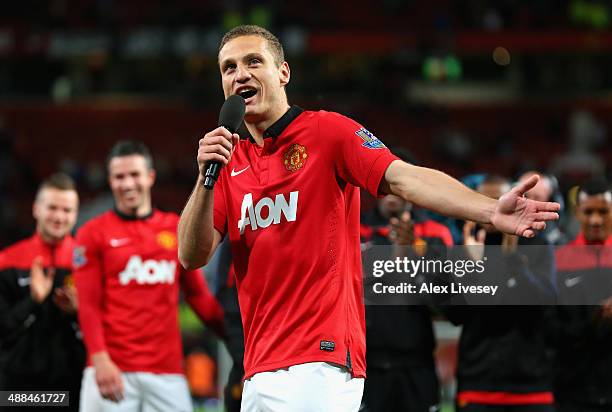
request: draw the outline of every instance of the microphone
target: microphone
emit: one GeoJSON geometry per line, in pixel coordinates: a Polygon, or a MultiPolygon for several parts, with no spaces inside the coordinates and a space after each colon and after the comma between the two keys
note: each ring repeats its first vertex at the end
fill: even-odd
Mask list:
{"type": "MultiPolygon", "coordinates": [[[[245,111],[245,99],[239,95],[231,95],[223,104],[220,110],[218,125],[224,127],[231,133],[235,133],[244,119],[245,111]]],[[[204,185],[207,189],[212,189],[217,180],[222,166],[220,162],[216,161],[209,161],[206,166],[204,185]]]]}

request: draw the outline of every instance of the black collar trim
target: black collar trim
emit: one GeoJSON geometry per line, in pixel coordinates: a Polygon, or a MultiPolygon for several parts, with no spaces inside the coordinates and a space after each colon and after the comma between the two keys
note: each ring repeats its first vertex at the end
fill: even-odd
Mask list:
{"type": "Polygon", "coordinates": [[[150,213],[144,216],[128,215],[118,210],[116,206],[113,209],[114,212],[120,219],[125,220],[132,221],[141,220],[145,220],[149,218],[153,215],[154,211],[153,207],[150,212],[150,213]]]}
{"type": "MultiPolygon", "coordinates": [[[[265,138],[271,137],[274,139],[278,138],[284,131],[304,110],[296,105],[292,105],[283,116],[265,130],[263,136],[265,138]]],[[[252,143],[255,140],[251,139],[252,143]]]]}

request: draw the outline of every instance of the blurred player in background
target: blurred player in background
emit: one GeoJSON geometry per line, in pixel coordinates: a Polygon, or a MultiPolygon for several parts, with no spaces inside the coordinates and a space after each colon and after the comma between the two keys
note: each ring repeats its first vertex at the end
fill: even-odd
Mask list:
{"type": "Polygon", "coordinates": [[[112,148],[107,159],[108,178],[115,202],[115,208],[89,221],[78,232],[74,261],[76,282],[81,304],[79,318],[88,354],[88,368],[84,371],[81,401],[81,411],[192,411],[189,390],[183,372],[183,353],[178,321],[179,288],[183,291],[185,299],[203,321],[221,333],[222,311],[208,290],[200,271],[184,271],[178,262],[176,231],[178,218],[176,214],[162,212],[152,207],[151,190],[155,180],[152,157],[148,149],[143,143],[135,141],[120,141],[112,148]]]}
{"type": "Polygon", "coordinates": [[[581,230],[576,239],[557,251],[558,288],[562,301],[559,307],[559,369],[555,384],[555,395],[559,412],[584,412],[597,411],[602,412],[612,410],[612,191],[609,183],[601,179],[588,181],[580,187],[577,196],[576,216],[580,223],[581,230]],[[573,303],[581,303],[584,305],[570,305],[573,303]]]}
{"type": "Polygon", "coordinates": [[[81,378],[85,360],[85,353],[77,321],[77,302],[72,273],[72,258],[74,242],[70,234],[76,222],[79,201],[74,182],[69,176],[59,173],[44,180],[38,189],[33,206],[33,215],[36,222],[36,231],[34,235],[0,252],[0,390],[69,390],[70,411],[78,410],[81,378]]]}
{"type": "MultiPolygon", "coordinates": [[[[367,349],[366,356],[368,377],[365,382],[363,401],[363,410],[368,412],[401,411],[409,412],[436,411],[440,408],[440,389],[434,360],[435,340],[430,309],[427,305],[408,304],[392,306],[393,305],[366,305],[366,337],[367,349]]],[[[362,218],[361,231],[362,242],[368,246],[397,245],[401,255],[414,259],[423,256],[430,258],[446,246],[452,246],[452,236],[447,227],[425,217],[422,212],[398,196],[388,195],[377,200],[375,207],[362,218]]],[[[413,156],[405,150],[396,149],[392,152],[408,163],[417,164],[413,156]]]]}
{"type": "Polygon", "coordinates": [[[230,239],[245,335],[245,381],[242,402],[243,411],[327,410],[342,411],[357,410],[360,406],[365,375],[365,322],[359,236],[359,186],[374,195],[388,193],[437,212],[484,222],[494,222],[499,229],[530,237],[545,227],[545,221],[557,218],[557,205],[524,199],[522,194],[537,182],[535,178],[514,190],[498,202],[474,192],[443,173],[430,169],[413,166],[398,160],[374,135],[352,120],[333,112],[309,111],[289,105],[285,89],[290,79],[290,70],[280,43],[274,35],[259,26],[239,26],[226,33],[221,42],[218,58],[225,98],[237,93],[246,100],[245,124],[253,138],[242,140],[221,126],[206,134],[199,142],[197,183],[183,212],[179,226],[179,255],[184,267],[195,268],[205,265],[226,233],[230,239]],[[202,186],[208,161],[216,161],[224,165],[214,192],[202,186]]]}
{"type": "Polygon", "coordinates": [[[232,265],[232,259],[230,245],[227,237],[219,246],[215,254],[205,268],[206,272],[213,274],[216,286],[215,295],[223,309],[224,319],[225,345],[232,360],[232,365],[224,391],[224,404],[226,412],[240,412],[242,393],[242,378],[244,374],[243,360],[244,356],[244,335],[237,294],[235,274],[232,265]]]}
{"type": "MultiPolygon", "coordinates": [[[[457,382],[457,412],[554,412],[554,401],[552,389],[554,361],[553,328],[549,327],[554,319],[554,311],[541,303],[554,302],[554,253],[541,232],[532,238],[520,238],[510,234],[502,233],[490,225],[477,226],[474,222],[466,222],[464,228],[465,253],[474,261],[486,256],[486,271],[479,276],[500,286],[497,299],[486,306],[474,305],[449,306],[445,308],[446,315],[454,324],[462,326],[458,351],[457,382]],[[520,305],[529,302],[532,306],[520,305]]],[[[478,187],[480,193],[496,199],[511,190],[511,182],[502,176],[488,175],[478,187]]]]}

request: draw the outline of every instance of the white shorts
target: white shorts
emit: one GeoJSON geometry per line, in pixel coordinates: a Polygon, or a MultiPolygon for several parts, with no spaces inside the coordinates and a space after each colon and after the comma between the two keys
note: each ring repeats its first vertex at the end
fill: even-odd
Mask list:
{"type": "Polygon", "coordinates": [[[241,412],[351,412],[359,410],[364,388],[364,378],[353,378],[346,368],[324,362],[314,362],[291,366],[287,369],[281,369],[269,372],[263,372],[255,374],[244,382],[241,412]]]}
{"type": "Polygon", "coordinates": [[[123,400],[117,403],[102,398],[95,380],[95,368],[87,367],[83,374],[80,398],[80,412],[191,412],[193,408],[188,386],[185,377],[179,374],[156,374],[144,372],[126,372],[122,373],[124,387],[125,391],[123,400]]]}

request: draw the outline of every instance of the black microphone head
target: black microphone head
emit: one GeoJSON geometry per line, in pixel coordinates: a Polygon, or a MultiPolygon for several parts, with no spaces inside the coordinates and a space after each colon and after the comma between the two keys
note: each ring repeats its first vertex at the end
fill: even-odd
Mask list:
{"type": "Polygon", "coordinates": [[[243,97],[239,95],[231,95],[225,101],[220,110],[218,125],[227,128],[231,133],[235,133],[240,126],[244,118],[245,112],[245,101],[243,97]]]}

